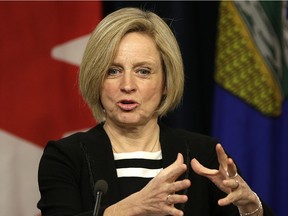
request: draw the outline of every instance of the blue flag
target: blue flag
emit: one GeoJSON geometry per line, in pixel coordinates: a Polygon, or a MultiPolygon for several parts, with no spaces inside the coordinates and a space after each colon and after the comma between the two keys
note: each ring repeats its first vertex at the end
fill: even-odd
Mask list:
{"type": "Polygon", "coordinates": [[[219,138],[227,152],[231,155],[238,165],[242,172],[242,176],[254,191],[267,203],[268,203],[277,216],[288,216],[287,204],[288,184],[288,102],[287,98],[288,92],[288,37],[287,2],[281,1],[225,1],[220,4],[217,45],[215,79],[216,80],[213,120],[213,135],[219,138]]]}

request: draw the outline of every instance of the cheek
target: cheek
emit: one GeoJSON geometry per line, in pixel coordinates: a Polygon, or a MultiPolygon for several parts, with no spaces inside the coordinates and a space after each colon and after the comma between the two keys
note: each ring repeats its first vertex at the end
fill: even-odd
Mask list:
{"type": "Polygon", "coordinates": [[[114,93],[115,95],[115,86],[113,89],[113,85],[106,84],[105,86],[105,84],[102,86],[101,97],[106,96],[104,97],[109,97],[113,96],[114,93]]]}
{"type": "Polygon", "coordinates": [[[146,94],[145,94],[147,99],[150,100],[151,98],[160,100],[162,98],[163,94],[163,90],[159,85],[155,85],[155,86],[151,88],[151,87],[146,89],[146,94]]]}
{"type": "Polygon", "coordinates": [[[104,85],[103,84],[101,93],[100,95],[102,104],[105,108],[105,105],[108,105],[109,103],[109,101],[113,101],[113,95],[114,97],[116,93],[115,92],[115,91],[112,86],[108,85],[104,85]]]}

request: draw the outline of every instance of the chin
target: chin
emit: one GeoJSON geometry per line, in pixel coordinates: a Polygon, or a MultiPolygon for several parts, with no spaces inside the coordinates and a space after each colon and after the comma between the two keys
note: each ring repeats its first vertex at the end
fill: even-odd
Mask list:
{"type": "Polygon", "coordinates": [[[123,125],[136,125],[140,124],[140,121],[136,120],[131,120],[127,119],[123,120],[124,119],[118,121],[118,122],[123,125]]]}
{"type": "Polygon", "coordinates": [[[148,122],[145,119],[141,118],[138,116],[134,116],[128,115],[130,116],[125,115],[121,115],[117,120],[120,124],[124,125],[135,126],[145,124],[143,123],[148,122]]]}

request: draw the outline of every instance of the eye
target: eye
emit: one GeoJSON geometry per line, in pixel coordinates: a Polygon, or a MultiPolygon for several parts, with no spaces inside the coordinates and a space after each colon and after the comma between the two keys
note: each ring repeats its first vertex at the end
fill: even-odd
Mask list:
{"type": "Polygon", "coordinates": [[[138,69],[137,72],[138,75],[143,76],[145,77],[150,75],[151,73],[151,69],[147,68],[140,68],[142,69],[138,69]]]}
{"type": "Polygon", "coordinates": [[[120,69],[116,68],[109,68],[107,73],[108,77],[111,76],[116,76],[121,72],[120,69]]]}

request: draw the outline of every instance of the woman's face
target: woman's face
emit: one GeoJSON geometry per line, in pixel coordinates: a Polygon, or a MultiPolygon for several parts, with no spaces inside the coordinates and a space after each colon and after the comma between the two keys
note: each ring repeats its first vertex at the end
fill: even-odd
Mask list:
{"type": "Polygon", "coordinates": [[[156,112],[164,92],[163,83],[164,81],[160,54],[153,39],[146,34],[133,32],[124,36],[120,42],[116,55],[107,73],[107,76],[103,84],[101,94],[101,101],[106,113],[106,123],[111,123],[123,125],[137,126],[146,124],[152,121],[157,121],[158,116],[156,112]]]}

